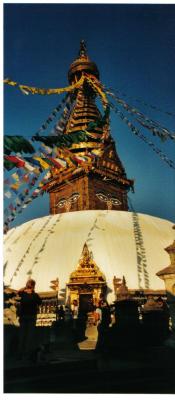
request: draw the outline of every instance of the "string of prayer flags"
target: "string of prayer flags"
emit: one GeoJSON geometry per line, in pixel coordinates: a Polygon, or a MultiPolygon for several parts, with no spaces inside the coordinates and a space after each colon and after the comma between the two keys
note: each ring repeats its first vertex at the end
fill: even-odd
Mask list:
{"type": "Polygon", "coordinates": [[[102,100],[102,105],[103,103],[104,108],[106,108],[108,101],[105,93],[102,88],[102,86],[98,80],[92,75],[83,73],[79,81],[67,87],[62,88],[50,89],[46,89],[33,87],[26,85],[22,85],[17,82],[15,82],[8,78],[3,81],[6,84],[11,86],[18,87],[24,95],[33,94],[45,95],[60,94],[66,92],[72,92],[76,90],[74,89],[80,88],[83,84],[86,79],[90,84],[91,84],[98,94],[102,100]]]}
{"type": "Polygon", "coordinates": [[[152,125],[152,121],[150,120],[146,122],[139,119],[139,118],[135,119],[144,127],[152,131],[152,132],[154,136],[159,136],[163,142],[164,141],[168,138],[166,137],[168,137],[173,140],[175,140],[175,134],[173,134],[170,132],[165,128],[161,128],[157,127],[153,124],[152,125]]]}
{"type": "Polygon", "coordinates": [[[9,200],[12,196],[12,193],[8,190],[4,192],[4,196],[8,198],[9,200]]]}
{"type": "Polygon", "coordinates": [[[52,148],[51,148],[43,143],[41,143],[41,149],[40,147],[41,151],[45,150],[43,151],[48,155],[52,153],[52,148]]]}
{"type": "Polygon", "coordinates": [[[29,154],[34,153],[35,150],[29,140],[20,135],[15,135],[11,136],[9,135],[5,135],[4,138],[4,153],[8,155],[12,153],[10,152],[14,152],[16,153],[18,152],[31,153],[29,154]]]}
{"type": "Polygon", "coordinates": [[[149,107],[149,108],[165,114],[173,117],[175,116],[175,113],[174,112],[166,111],[161,108],[144,101],[143,99],[139,98],[134,98],[133,96],[129,96],[125,93],[119,90],[120,89],[115,89],[115,90],[111,88],[108,89],[111,90],[114,92],[120,93],[118,94],[124,97],[128,97],[127,98],[137,102],[147,107],[149,107]]]}
{"type": "Polygon", "coordinates": [[[87,141],[87,136],[85,132],[84,131],[80,131],[68,135],[52,136],[32,136],[32,141],[38,141],[42,142],[47,146],[51,147],[55,146],[60,147],[68,147],[72,145],[74,143],[78,143],[82,141],[87,141]]]}
{"type": "Polygon", "coordinates": [[[87,80],[98,95],[102,100],[103,107],[106,108],[108,104],[108,101],[105,93],[102,89],[100,83],[96,78],[96,80],[92,78],[92,75],[91,78],[89,74],[85,74],[87,80]]]}
{"type": "Polygon", "coordinates": [[[35,242],[38,238],[43,232],[45,228],[46,228],[50,221],[51,217],[49,216],[45,222],[44,220],[44,223],[42,227],[41,228],[32,239],[30,243],[25,251],[25,252],[21,258],[15,270],[12,275],[11,279],[10,280],[10,285],[11,285],[14,278],[19,272],[21,267],[26,260],[26,259],[29,255],[30,251],[33,245],[34,246],[35,246],[35,242]]]}
{"type": "Polygon", "coordinates": [[[161,126],[159,122],[154,121],[148,117],[146,116],[136,108],[135,108],[131,106],[122,99],[117,96],[113,93],[108,90],[106,90],[107,95],[108,94],[117,101],[117,103],[121,105],[125,110],[133,115],[137,115],[139,118],[136,119],[142,126],[152,131],[153,135],[159,136],[161,140],[165,140],[168,138],[175,140],[175,134],[170,131],[166,128],[161,126]]]}
{"type": "Polygon", "coordinates": [[[55,126],[54,131],[54,133],[58,135],[63,133],[69,119],[69,117],[72,111],[73,105],[73,97],[70,96],[69,98],[69,102],[67,102],[62,114],[59,120],[55,126]]]}
{"type": "MultiPolygon", "coordinates": [[[[31,178],[29,182],[28,188],[26,188],[22,191],[23,192],[18,194],[17,187],[15,193],[18,195],[15,202],[19,208],[14,207],[12,203],[11,202],[7,209],[9,209],[11,211],[9,216],[8,217],[5,221],[5,224],[9,224],[7,223],[11,222],[11,217],[13,217],[13,221],[17,214],[18,214],[22,212],[22,209],[24,209],[31,203],[33,199],[37,198],[42,191],[42,188],[48,179],[48,172],[47,172],[41,182],[39,182],[38,186],[34,191],[30,197],[29,193],[30,189],[35,186],[36,181],[38,180],[38,176],[37,175],[32,177],[31,178]]],[[[6,214],[7,216],[7,212],[6,210],[6,214]]],[[[11,189],[12,191],[12,186],[11,189]]]]}
{"type": "Polygon", "coordinates": [[[161,159],[172,168],[175,169],[175,163],[166,156],[160,149],[155,146],[153,142],[152,142],[148,139],[141,133],[139,129],[138,129],[133,125],[131,121],[129,121],[127,117],[116,107],[112,104],[114,103],[110,103],[110,105],[118,116],[125,122],[130,129],[132,133],[133,133],[150,146],[155,153],[158,154],[161,159]]]}
{"type": "MultiPolygon", "coordinates": [[[[34,269],[36,264],[38,264],[39,260],[41,256],[41,254],[45,249],[49,238],[52,233],[54,233],[54,229],[58,222],[60,222],[61,217],[59,214],[56,220],[52,225],[50,229],[48,226],[48,229],[46,233],[46,235],[41,246],[35,255],[33,263],[31,269],[27,272],[31,274],[32,274],[33,270],[34,269]]],[[[59,282],[58,277],[56,280],[52,281],[51,282],[54,287],[55,285],[57,289],[58,288],[59,282]]],[[[49,223],[51,221],[51,217],[50,219],[49,223]]]]}
{"type": "Polygon", "coordinates": [[[149,277],[147,269],[147,265],[146,252],[144,245],[143,237],[139,221],[139,217],[137,213],[136,212],[132,212],[133,224],[134,235],[135,239],[136,249],[137,269],[138,273],[138,283],[139,289],[140,289],[144,287],[149,290],[149,277]]]}
{"type": "Polygon", "coordinates": [[[66,101],[68,105],[71,98],[70,94],[67,94],[62,100],[60,104],[56,107],[53,110],[47,119],[38,130],[35,134],[35,135],[39,135],[42,132],[47,129],[50,124],[56,117],[58,113],[62,108],[66,101]]]}
{"type": "Polygon", "coordinates": [[[5,167],[8,171],[9,170],[13,168],[14,166],[18,168],[24,167],[25,163],[25,161],[24,160],[20,158],[15,156],[10,156],[6,155],[4,156],[5,160],[5,167]],[[12,165],[12,168],[11,167],[12,165]]]}
{"type": "Polygon", "coordinates": [[[83,83],[85,78],[83,74],[82,76],[78,82],[67,87],[62,88],[50,89],[46,89],[33,87],[26,85],[20,84],[17,82],[15,82],[8,78],[4,79],[4,83],[11,86],[18,87],[24,95],[33,94],[45,95],[60,94],[66,92],[70,92],[81,86],[83,83]]]}

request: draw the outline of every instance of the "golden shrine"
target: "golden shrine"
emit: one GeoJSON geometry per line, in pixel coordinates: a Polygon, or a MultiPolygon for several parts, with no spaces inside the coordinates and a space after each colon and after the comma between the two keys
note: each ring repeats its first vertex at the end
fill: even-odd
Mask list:
{"type": "Polygon", "coordinates": [[[81,310],[91,311],[94,305],[98,305],[100,299],[104,297],[107,287],[106,282],[106,278],[92,258],[92,255],[88,248],[87,244],[85,242],[83,249],[82,254],[77,267],[71,274],[69,280],[67,284],[67,288],[69,303],[72,304],[74,300],[76,300],[81,310]]]}

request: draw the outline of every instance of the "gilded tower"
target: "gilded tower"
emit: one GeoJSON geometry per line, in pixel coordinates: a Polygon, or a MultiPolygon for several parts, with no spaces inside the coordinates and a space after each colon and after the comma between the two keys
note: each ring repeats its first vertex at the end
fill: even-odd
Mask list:
{"type": "Polygon", "coordinates": [[[66,172],[53,173],[50,183],[47,189],[50,195],[50,213],[53,214],[70,211],[90,210],[101,209],[128,210],[127,193],[133,185],[133,181],[128,179],[126,175],[125,170],[117,154],[114,141],[110,135],[109,114],[109,106],[106,107],[103,116],[96,104],[97,94],[88,77],[99,79],[99,72],[96,64],[89,59],[84,41],[81,41],[79,54],[75,61],[71,64],[68,74],[68,79],[71,86],[80,80],[82,76],[85,78],[81,86],[76,89],[73,94],[74,102],[68,121],[64,129],[63,135],[71,135],[77,132],[88,132],[88,138],[78,143],[73,143],[68,151],[79,160],[79,168],[70,165],[66,172]],[[82,159],[86,160],[80,165],[82,159]]]}

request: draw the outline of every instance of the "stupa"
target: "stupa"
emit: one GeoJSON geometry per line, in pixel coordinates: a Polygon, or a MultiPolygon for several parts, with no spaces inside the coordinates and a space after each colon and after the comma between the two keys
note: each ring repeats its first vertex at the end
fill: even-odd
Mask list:
{"type": "Polygon", "coordinates": [[[128,178],[123,165],[117,153],[115,143],[110,132],[109,108],[105,105],[104,116],[96,103],[96,92],[88,79],[89,74],[94,79],[99,79],[99,71],[95,63],[89,59],[84,41],[82,40],[78,56],[69,68],[68,77],[70,85],[78,81],[82,75],[86,77],[82,85],[74,91],[74,105],[62,135],[71,135],[76,132],[82,131],[89,131],[88,139],[79,143],[73,143],[69,150],[79,161],[78,169],[71,165],[64,171],[52,170],[52,175],[46,187],[50,197],[50,215],[30,221],[10,230],[5,236],[4,265],[5,263],[4,280],[5,286],[12,290],[16,290],[24,286],[26,280],[30,277],[36,280],[36,290],[48,301],[52,301],[56,297],[65,304],[77,298],[78,302],[97,303],[102,296],[106,296],[110,303],[116,299],[116,290],[114,282],[125,277],[128,290],[133,293],[139,290],[145,293],[165,293],[164,284],[156,275],[158,265],[161,270],[168,261],[168,255],[163,251],[173,240],[172,222],[147,215],[129,212],[127,196],[129,190],[133,190],[134,180],[128,178]]]}

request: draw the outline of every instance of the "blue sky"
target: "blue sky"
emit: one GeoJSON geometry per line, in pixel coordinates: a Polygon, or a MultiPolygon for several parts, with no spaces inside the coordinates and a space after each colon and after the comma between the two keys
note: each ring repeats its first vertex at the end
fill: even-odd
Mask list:
{"type": "MultiPolygon", "coordinates": [[[[156,105],[167,111],[175,112],[175,76],[174,72],[175,58],[175,5],[162,5],[76,4],[4,4],[4,77],[9,77],[15,81],[33,86],[50,88],[67,86],[67,72],[72,61],[76,58],[79,48],[79,43],[82,38],[86,41],[89,56],[97,65],[100,71],[100,79],[106,85],[115,89],[119,89],[133,98],[140,98],[151,104],[156,105]]],[[[112,112],[111,117],[111,132],[116,142],[118,154],[125,167],[128,178],[135,178],[135,194],[129,194],[135,209],[140,212],[174,221],[175,177],[175,171],[163,162],[147,145],[132,134],[127,126],[112,112]]],[[[36,132],[61,100],[61,96],[26,96],[14,88],[5,86],[4,91],[4,134],[31,136],[36,132]]],[[[30,219],[49,214],[49,199],[46,195],[32,202],[16,219],[11,226],[16,226],[30,219]]],[[[175,118],[143,106],[133,100],[127,99],[129,103],[136,106],[147,115],[161,123],[172,131],[175,131],[175,118]]],[[[143,128],[142,132],[148,137],[171,159],[175,159],[175,144],[170,140],[164,143],[150,133],[146,133],[143,128]]]]}

